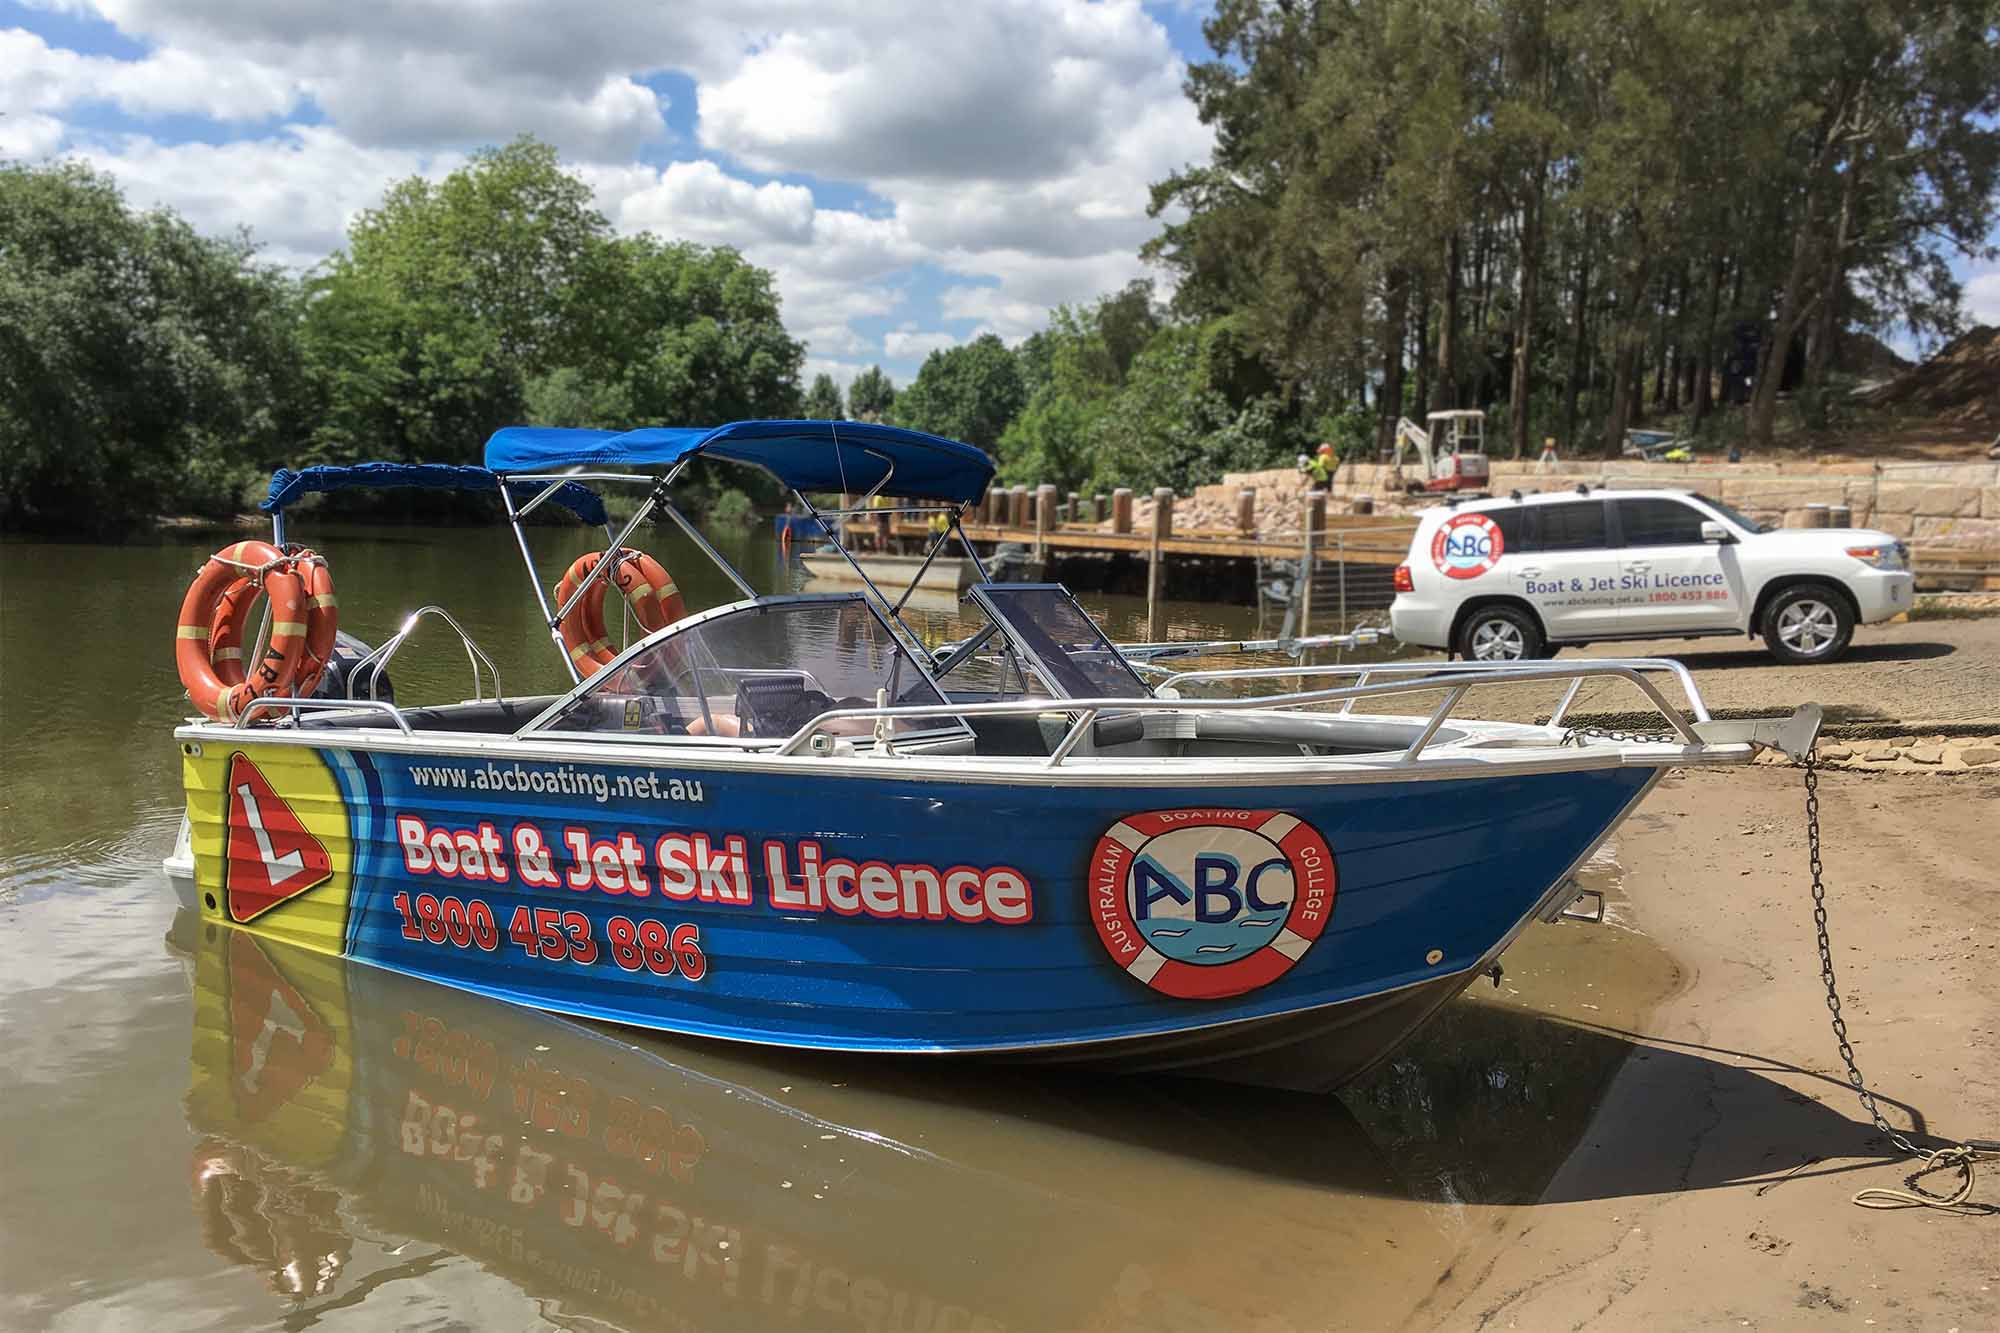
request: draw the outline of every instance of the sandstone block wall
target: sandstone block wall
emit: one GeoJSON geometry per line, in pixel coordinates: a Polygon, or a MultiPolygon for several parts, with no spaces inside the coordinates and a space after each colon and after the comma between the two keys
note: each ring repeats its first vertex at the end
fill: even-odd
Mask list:
{"type": "MultiPolygon", "coordinates": [[[[1799,462],[1689,465],[1567,460],[1546,471],[1535,463],[1495,459],[1491,466],[1493,492],[1553,490],[1580,483],[1617,489],[1659,487],[1700,491],[1766,522],[1804,527],[1811,505],[1848,505],[1854,526],[1875,528],[1930,545],[2000,550],[2000,463],[1799,462]]],[[[1176,526],[1224,528],[1233,524],[1238,490],[1256,489],[1259,529],[1270,535],[1296,534],[1304,480],[1294,469],[1225,474],[1222,482],[1197,489],[1187,520],[1177,506],[1176,526]]],[[[1390,490],[1392,470],[1378,464],[1345,464],[1332,486],[1330,526],[1358,493],[1374,496],[1379,513],[1431,504],[1428,498],[1407,499],[1390,490]]]]}

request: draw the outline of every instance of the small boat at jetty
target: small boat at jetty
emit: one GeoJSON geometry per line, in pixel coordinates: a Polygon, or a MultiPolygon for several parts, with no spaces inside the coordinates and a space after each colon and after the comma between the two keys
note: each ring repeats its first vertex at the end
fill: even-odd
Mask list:
{"type": "Polygon", "coordinates": [[[485,469],[378,464],[277,473],[270,494],[273,540],[231,545],[199,572],[181,609],[176,658],[199,715],[179,727],[188,815],[168,876],[202,919],[548,1011],[701,1037],[882,1056],[945,1055],[1180,1071],[1327,1088],[1368,1069],[1483,972],[1531,921],[1556,918],[1579,894],[1571,875],[1670,768],[1744,764],[1764,744],[1802,752],[1817,728],[1817,709],[1759,722],[1713,721],[1679,663],[1641,659],[1515,664],[1416,662],[1175,670],[1167,662],[1280,643],[1115,645],[1060,584],[975,582],[965,596],[977,628],[952,643],[931,643],[905,618],[906,602],[855,565],[858,588],[816,594],[758,591],[672,503],[685,469],[716,462],[764,468],[816,519],[915,511],[944,518],[923,563],[954,549],[982,569],[958,522],[991,482],[994,462],[976,447],[864,422],[757,421],[706,429],[502,429],[487,444],[485,469]],[[326,562],[285,538],[285,508],[309,491],[368,485],[448,486],[496,491],[514,528],[538,607],[574,684],[559,695],[504,696],[487,654],[440,608],[424,607],[374,651],[342,650],[326,562]],[[417,626],[443,619],[473,662],[472,698],[426,706],[384,695],[384,669],[417,626]],[[740,590],[740,600],[690,613],[666,570],[627,543],[655,515],[679,526],[740,590]],[[607,548],[578,559],[549,592],[522,524],[551,503],[605,529],[607,548]],[[1619,681],[1662,719],[1657,735],[1589,734],[1563,721],[1584,682],[1619,681]],[[1550,721],[1536,725],[1460,717],[1472,696],[1545,688],[1550,721]],[[621,650],[608,641],[604,604],[615,588],[647,631],[621,650]],[[645,498],[614,532],[598,489],[637,484],[645,498]],[[247,609],[260,587],[272,604],[269,645],[246,647],[247,609]],[[826,494],[855,497],[845,510],[813,507],[826,494]]]}
{"type": "Polygon", "coordinates": [[[910,586],[921,592],[962,593],[985,578],[979,563],[967,557],[926,559],[920,556],[834,551],[801,553],[799,561],[811,578],[832,584],[910,586]]]}

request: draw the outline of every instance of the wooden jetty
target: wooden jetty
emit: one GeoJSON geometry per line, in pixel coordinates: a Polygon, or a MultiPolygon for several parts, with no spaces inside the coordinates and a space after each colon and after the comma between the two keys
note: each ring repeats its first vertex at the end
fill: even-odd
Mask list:
{"type": "MultiPolygon", "coordinates": [[[[1298,580],[1300,602],[1296,633],[1306,635],[1313,614],[1346,616],[1344,571],[1350,566],[1390,569],[1404,559],[1417,523],[1411,516],[1327,513],[1326,493],[1302,495],[1298,536],[1279,538],[1259,534],[1254,491],[1242,491],[1231,528],[1184,528],[1175,524],[1176,495],[1164,487],[1151,493],[1151,512],[1139,518],[1136,494],[1127,488],[1086,498],[1073,492],[1061,497],[1054,486],[994,488],[962,525],[968,538],[984,549],[1012,543],[1029,549],[1038,561],[1054,550],[1141,557],[1147,567],[1148,639],[1164,639],[1164,593],[1167,563],[1175,557],[1299,561],[1310,576],[1331,565],[1334,578],[1305,576],[1298,580]]],[[[848,522],[849,533],[875,531],[880,549],[919,545],[933,534],[924,520],[886,512],[877,519],[859,515],[848,522]]]]}

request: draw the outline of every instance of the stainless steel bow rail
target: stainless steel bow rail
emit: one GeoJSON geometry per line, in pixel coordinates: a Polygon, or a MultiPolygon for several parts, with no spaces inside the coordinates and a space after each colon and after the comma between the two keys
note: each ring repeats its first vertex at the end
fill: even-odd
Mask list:
{"type": "Polygon", "coordinates": [[[400,709],[387,701],[323,698],[267,696],[256,699],[247,704],[233,723],[233,729],[244,729],[253,713],[262,711],[295,713],[299,709],[314,709],[344,712],[361,710],[385,713],[406,737],[414,737],[414,732],[400,709]]]}
{"type": "MultiPolygon", "coordinates": [[[[1420,676],[1546,672],[1551,668],[1535,662],[1432,661],[1411,663],[1378,663],[1206,670],[1173,673],[1158,688],[1171,692],[1169,697],[1183,697],[1179,691],[1189,684],[1325,676],[1355,676],[1357,687],[1366,686],[1377,676],[1420,676]]],[[[1689,670],[1675,659],[1601,659],[1601,663],[1670,674],[1677,679],[1696,723],[1712,721],[1689,670]]],[[[1576,674],[1548,721],[1549,726],[1561,726],[1586,677],[1576,674]]],[[[1344,702],[1341,713],[1352,712],[1352,698],[1344,702]]]]}
{"type": "Polygon", "coordinates": [[[379,685],[388,665],[425,616],[436,616],[458,635],[466,651],[472,674],[472,702],[483,702],[481,666],[491,675],[495,701],[504,700],[498,669],[490,657],[451,614],[438,605],[426,605],[409,614],[395,633],[354,665],[348,676],[348,699],[356,700],[355,692],[365,671],[369,674],[368,699],[379,703],[379,685]]]}
{"type": "MultiPolygon", "coordinates": [[[[846,708],[825,711],[797,730],[773,752],[778,756],[797,755],[830,722],[918,718],[1076,714],[1067,732],[1051,752],[1046,767],[1058,767],[1078,745],[1101,713],[1266,711],[1435,691],[1446,693],[1397,763],[1414,763],[1468,692],[1478,687],[1605,678],[1625,680],[1638,689],[1688,748],[1752,738],[1747,736],[1723,741],[1696,730],[1710,719],[1691,678],[1681,664],[1663,659],[1598,660],[1569,666],[1472,663],[1378,664],[1345,669],[1382,674],[1424,673],[1402,680],[1264,696],[1191,701],[1175,698],[1032,698],[998,702],[846,708]],[[1670,674],[1681,682],[1696,722],[1691,724],[1648,677],[1648,673],[1670,674]]],[[[1278,668],[1276,675],[1296,674],[1294,670],[1278,668]]]]}

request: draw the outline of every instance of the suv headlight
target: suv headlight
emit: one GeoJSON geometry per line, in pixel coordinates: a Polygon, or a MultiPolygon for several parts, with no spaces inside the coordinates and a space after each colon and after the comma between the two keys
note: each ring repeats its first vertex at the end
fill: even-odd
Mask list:
{"type": "Polygon", "coordinates": [[[1907,567],[1906,548],[1899,542],[1880,545],[1856,546],[1846,548],[1846,554],[1876,569],[1887,571],[1901,570],[1907,567]]]}

